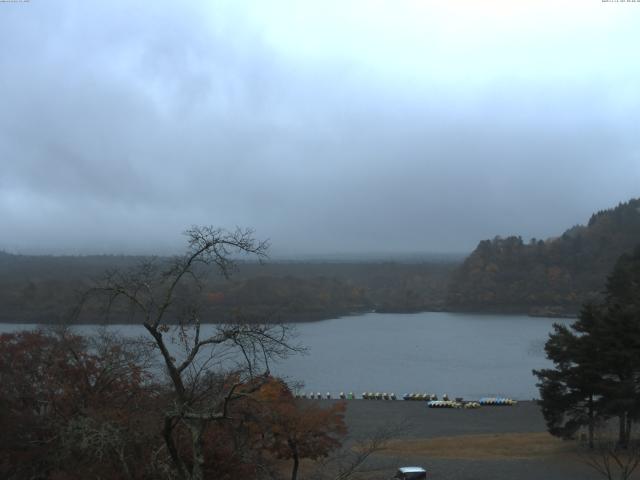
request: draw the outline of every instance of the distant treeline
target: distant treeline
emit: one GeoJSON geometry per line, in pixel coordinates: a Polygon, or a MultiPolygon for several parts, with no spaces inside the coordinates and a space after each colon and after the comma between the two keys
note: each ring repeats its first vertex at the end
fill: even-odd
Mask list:
{"type": "Polygon", "coordinates": [[[449,309],[459,310],[512,311],[543,315],[569,315],[577,313],[584,302],[598,300],[605,286],[606,277],[622,254],[631,252],[640,242],[640,199],[633,199],[614,208],[594,213],[586,226],[578,225],[567,230],[559,237],[543,241],[534,239],[527,243],[515,236],[481,241],[475,250],[455,273],[452,278],[446,302],[449,309]]]}
{"type": "MultiPolygon", "coordinates": [[[[447,284],[451,274],[461,261],[437,258],[419,263],[385,262],[270,262],[263,264],[239,261],[237,270],[229,280],[216,276],[208,277],[205,290],[192,293],[199,296],[208,322],[220,322],[240,317],[250,321],[310,321],[369,311],[405,312],[444,309],[447,284]]],[[[112,256],[35,256],[13,255],[0,252],[0,321],[26,323],[54,323],[71,319],[80,299],[79,293],[89,288],[108,271],[126,268],[149,259],[144,257],[112,256]]],[[[81,318],[83,322],[103,322],[100,305],[86,305],[81,318]]],[[[122,308],[119,313],[112,313],[106,321],[124,323],[137,322],[122,308]]],[[[156,262],[166,262],[165,258],[157,258],[156,262]]]]}
{"type": "MultiPolygon", "coordinates": [[[[310,321],[375,310],[381,312],[409,312],[436,310],[526,313],[536,315],[574,315],[585,302],[598,299],[603,290],[606,277],[620,255],[630,252],[640,243],[640,199],[634,199],[610,209],[594,213],[586,226],[576,225],[557,238],[525,241],[515,236],[483,240],[466,260],[452,256],[439,256],[412,261],[272,261],[265,264],[241,262],[230,280],[211,275],[202,291],[192,293],[199,296],[206,322],[220,322],[241,318],[247,321],[310,321]]],[[[79,301],[79,293],[89,288],[108,271],[121,270],[150,259],[144,257],[122,256],[23,256],[0,252],[0,321],[23,323],[55,323],[69,320],[79,301]]],[[[99,304],[86,305],[82,318],[83,322],[105,322],[99,304]]],[[[105,321],[121,323],[136,322],[123,307],[105,321]]],[[[157,258],[156,262],[167,262],[166,258],[157,258]]]]}

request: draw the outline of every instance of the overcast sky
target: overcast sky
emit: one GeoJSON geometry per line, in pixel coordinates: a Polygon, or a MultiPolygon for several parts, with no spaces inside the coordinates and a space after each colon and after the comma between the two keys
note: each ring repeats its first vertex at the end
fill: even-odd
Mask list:
{"type": "Polygon", "coordinates": [[[469,252],[481,239],[508,234],[545,238],[588,219],[590,213],[640,195],[640,3],[609,3],[599,0],[295,1],[103,1],[32,0],[27,3],[0,3],[0,249],[23,253],[163,253],[182,249],[181,231],[193,224],[254,227],[259,238],[271,238],[273,254],[380,252],[469,252]]]}

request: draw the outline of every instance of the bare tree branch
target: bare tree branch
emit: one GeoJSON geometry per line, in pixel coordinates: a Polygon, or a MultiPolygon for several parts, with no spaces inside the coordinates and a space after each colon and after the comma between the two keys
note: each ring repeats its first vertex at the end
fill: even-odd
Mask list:
{"type": "Polygon", "coordinates": [[[249,398],[266,382],[270,361],[303,351],[299,346],[290,345],[291,331],[288,326],[267,323],[247,324],[242,322],[214,324],[214,333],[204,335],[197,294],[203,290],[203,276],[209,266],[227,279],[236,267],[236,256],[251,255],[261,261],[265,260],[268,242],[256,242],[251,229],[228,231],[208,226],[194,226],[186,231],[187,243],[186,253],[161,266],[156,259],[145,261],[127,271],[111,271],[92,289],[82,296],[78,312],[90,297],[103,297],[106,301],[106,313],[111,312],[125,301],[132,315],[142,315],[142,324],[152,339],[170,379],[173,396],[172,405],[166,412],[162,431],[168,455],[178,476],[186,480],[202,480],[204,462],[203,435],[208,423],[223,421],[231,417],[231,404],[243,398],[249,398]],[[183,426],[191,433],[191,458],[186,461],[177,443],[176,431],[183,426]],[[181,358],[175,358],[170,345],[177,340],[183,351],[181,358]],[[223,358],[236,360],[236,368],[230,370],[223,368],[223,358]],[[217,372],[209,369],[214,362],[216,349],[221,349],[217,372]],[[173,333],[167,324],[178,320],[178,327],[173,333]]]}

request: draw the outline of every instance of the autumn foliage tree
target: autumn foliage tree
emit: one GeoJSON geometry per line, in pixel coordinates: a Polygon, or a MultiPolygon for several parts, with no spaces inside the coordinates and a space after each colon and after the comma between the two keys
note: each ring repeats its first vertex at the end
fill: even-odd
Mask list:
{"type": "MultiPolygon", "coordinates": [[[[174,408],[175,394],[150,368],[151,355],[140,342],[102,333],[94,337],[84,337],[67,332],[25,331],[0,335],[0,479],[26,479],[79,480],[84,478],[119,479],[175,479],[175,466],[166,446],[163,427],[167,412],[174,408]]],[[[203,473],[207,478],[274,478],[280,460],[293,460],[297,470],[301,458],[323,458],[341,445],[340,441],[346,430],[343,419],[344,405],[338,404],[327,409],[295,400],[286,384],[269,376],[246,381],[238,374],[223,375],[218,372],[203,373],[191,402],[204,401],[223,392],[234,391],[238,398],[227,405],[225,420],[208,422],[202,435],[203,473]]],[[[192,434],[187,425],[175,423],[171,432],[177,455],[185,459],[192,458],[192,434]]]]}
{"type": "Polygon", "coordinates": [[[89,339],[66,332],[50,333],[39,331],[26,331],[0,335],[0,476],[4,478],[84,478],[88,475],[107,479],[126,478],[151,478],[153,473],[146,469],[150,462],[142,460],[151,456],[152,444],[143,433],[150,431],[141,424],[148,420],[149,405],[157,400],[148,385],[144,351],[120,338],[105,334],[89,339]]]}
{"type": "Polygon", "coordinates": [[[273,379],[260,389],[256,399],[259,405],[257,412],[258,421],[256,427],[260,431],[264,447],[278,458],[292,461],[291,480],[297,480],[301,458],[315,460],[328,456],[333,451],[341,447],[343,438],[348,432],[343,418],[347,407],[345,402],[338,402],[326,408],[321,407],[316,403],[296,400],[288,386],[281,381],[273,379]]]}

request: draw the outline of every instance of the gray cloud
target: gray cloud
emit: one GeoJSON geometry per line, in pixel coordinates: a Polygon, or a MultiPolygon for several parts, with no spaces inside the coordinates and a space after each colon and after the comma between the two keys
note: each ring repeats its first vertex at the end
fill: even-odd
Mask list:
{"type": "Polygon", "coordinates": [[[0,144],[0,248],[24,252],[163,252],[180,248],[180,231],[194,223],[253,226],[260,237],[271,237],[275,254],[469,250],[481,239],[500,234],[546,237],[587,218],[590,213],[640,194],[639,69],[625,54],[639,39],[629,26],[627,17],[640,11],[611,13],[600,19],[593,6],[569,28],[576,39],[569,41],[562,29],[536,27],[525,12],[507,12],[513,25],[503,23],[500,11],[470,32],[449,31],[460,21],[455,12],[441,9],[412,11],[411,2],[389,2],[365,12],[362,2],[328,3],[323,11],[274,1],[272,10],[257,2],[206,2],[186,7],[175,2],[94,3],[63,1],[0,5],[0,144]],[[432,13],[423,26],[415,17],[432,13]]]}

